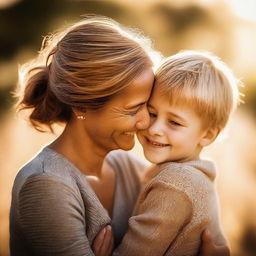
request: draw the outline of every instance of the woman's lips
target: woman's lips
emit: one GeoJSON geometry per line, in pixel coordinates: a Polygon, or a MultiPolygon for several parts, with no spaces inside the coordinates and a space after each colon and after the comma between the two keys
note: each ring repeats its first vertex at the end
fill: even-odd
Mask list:
{"type": "Polygon", "coordinates": [[[170,144],[167,144],[154,141],[146,137],[145,137],[148,144],[154,147],[161,148],[170,146],[170,144]]]}
{"type": "Polygon", "coordinates": [[[125,132],[123,133],[127,136],[131,136],[130,137],[134,136],[136,132],[125,132]]]}

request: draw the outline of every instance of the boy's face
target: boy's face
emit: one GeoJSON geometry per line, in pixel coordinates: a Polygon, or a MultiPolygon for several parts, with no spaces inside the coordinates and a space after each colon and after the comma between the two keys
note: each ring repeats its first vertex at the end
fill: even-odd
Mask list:
{"type": "Polygon", "coordinates": [[[138,138],[143,148],[145,156],[151,163],[161,163],[170,161],[181,162],[198,159],[206,135],[206,131],[202,127],[202,123],[200,118],[194,110],[192,106],[171,106],[169,102],[169,98],[161,92],[161,85],[159,85],[153,89],[153,93],[148,103],[148,108],[150,115],[150,127],[137,133],[138,138]]]}

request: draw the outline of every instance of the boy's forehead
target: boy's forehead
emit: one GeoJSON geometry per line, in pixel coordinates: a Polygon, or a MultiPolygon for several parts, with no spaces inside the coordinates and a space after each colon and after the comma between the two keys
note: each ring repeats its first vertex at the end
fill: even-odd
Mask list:
{"type": "Polygon", "coordinates": [[[171,86],[167,84],[159,84],[155,86],[152,94],[153,98],[160,99],[164,101],[168,101],[170,105],[175,106],[183,107],[190,106],[188,107],[194,106],[196,107],[198,100],[195,96],[193,91],[191,91],[191,88],[186,88],[182,86],[180,87],[175,85],[174,87],[171,86]]]}
{"type": "Polygon", "coordinates": [[[193,98],[193,97],[188,96],[187,93],[183,92],[172,91],[164,90],[164,86],[160,86],[155,88],[148,103],[149,107],[157,108],[159,107],[164,108],[167,113],[169,109],[171,113],[175,110],[176,113],[186,113],[187,116],[191,115],[196,116],[203,121],[203,117],[198,110],[198,107],[196,102],[193,98]]]}
{"type": "Polygon", "coordinates": [[[150,100],[156,101],[160,101],[165,103],[169,105],[183,106],[187,104],[185,103],[189,104],[188,101],[187,97],[182,93],[175,90],[171,90],[167,88],[166,87],[166,86],[160,84],[156,86],[155,86],[151,95],[150,100]]]}
{"type": "Polygon", "coordinates": [[[159,101],[167,103],[169,102],[169,93],[163,90],[161,87],[158,86],[153,88],[152,93],[150,97],[149,102],[155,101],[159,101]]]}

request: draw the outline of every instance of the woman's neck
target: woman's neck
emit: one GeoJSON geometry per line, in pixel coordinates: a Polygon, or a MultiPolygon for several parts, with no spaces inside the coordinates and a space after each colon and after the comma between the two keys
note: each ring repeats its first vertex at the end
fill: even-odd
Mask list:
{"type": "Polygon", "coordinates": [[[82,172],[86,175],[93,176],[97,176],[95,177],[101,178],[102,172],[102,168],[103,162],[105,157],[108,152],[105,151],[96,147],[89,137],[82,128],[78,126],[75,121],[74,123],[70,122],[66,126],[62,134],[53,142],[48,146],[57,152],[65,156],[69,160],[82,172]]]}

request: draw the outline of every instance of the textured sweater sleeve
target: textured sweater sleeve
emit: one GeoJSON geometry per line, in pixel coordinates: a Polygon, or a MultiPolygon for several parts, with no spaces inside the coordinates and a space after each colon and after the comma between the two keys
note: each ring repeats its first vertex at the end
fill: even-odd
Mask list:
{"type": "Polygon", "coordinates": [[[91,249],[86,233],[86,226],[83,206],[81,198],[79,198],[79,193],[74,189],[58,179],[54,177],[45,175],[39,175],[37,176],[33,176],[27,179],[19,193],[19,217],[21,226],[28,244],[31,249],[33,255],[58,255],[56,256],[63,255],[67,256],[72,255],[77,256],[94,255],[91,249]]]}
{"type": "Polygon", "coordinates": [[[161,182],[157,182],[144,191],[137,203],[134,214],[129,221],[129,228],[120,245],[115,251],[113,255],[140,256],[158,256],[163,255],[175,239],[179,233],[186,225],[190,221],[192,213],[192,206],[190,201],[186,195],[182,192],[174,190],[173,188],[161,182]]]}

